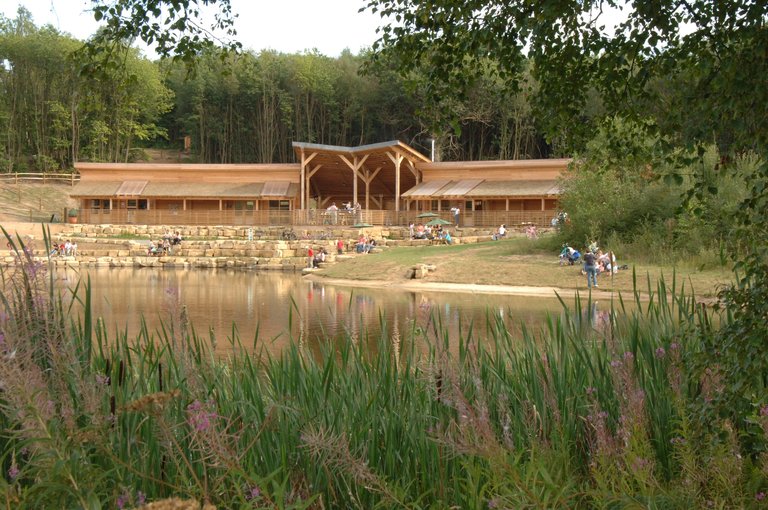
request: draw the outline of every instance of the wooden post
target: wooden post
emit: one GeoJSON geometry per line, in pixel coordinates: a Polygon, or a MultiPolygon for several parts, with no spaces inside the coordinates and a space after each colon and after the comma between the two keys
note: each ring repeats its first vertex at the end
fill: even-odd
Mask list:
{"type": "Polygon", "coordinates": [[[305,154],[303,148],[301,151],[301,157],[300,180],[300,187],[301,201],[300,206],[303,211],[305,208],[305,191],[306,187],[305,176],[305,154]]]}
{"type": "MultiPolygon", "coordinates": [[[[353,171],[353,208],[357,204],[358,200],[358,177],[357,172],[353,171]]],[[[359,168],[358,163],[358,159],[356,155],[353,160],[355,168],[359,168]]]]}
{"type": "Polygon", "coordinates": [[[394,163],[395,167],[395,212],[399,214],[400,206],[400,183],[401,185],[400,173],[402,161],[404,160],[404,156],[399,153],[395,153],[393,154],[388,152],[387,155],[392,162],[394,163]]]}

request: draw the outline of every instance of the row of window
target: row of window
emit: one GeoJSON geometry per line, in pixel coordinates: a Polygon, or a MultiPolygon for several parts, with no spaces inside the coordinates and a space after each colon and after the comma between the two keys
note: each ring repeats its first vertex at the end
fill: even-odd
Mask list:
{"type": "MultiPolygon", "coordinates": [[[[133,210],[148,210],[148,199],[128,199],[126,200],[117,202],[117,208],[133,210]]],[[[235,211],[255,211],[255,201],[227,201],[228,210],[234,207],[235,211]]],[[[290,201],[286,200],[270,200],[268,204],[269,210],[284,211],[290,210],[290,201]]],[[[91,209],[98,210],[111,210],[111,199],[91,199],[91,209]]],[[[170,204],[172,206],[177,204],[170,204]]]]}

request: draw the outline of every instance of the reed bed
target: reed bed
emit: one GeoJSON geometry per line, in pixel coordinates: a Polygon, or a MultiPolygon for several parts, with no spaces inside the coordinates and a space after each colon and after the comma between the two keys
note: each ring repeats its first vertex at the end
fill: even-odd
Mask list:
{"type": "MultiPolygon", "coordinates": [[[[764,506],[768,462],[763,455],[743,455],[733,423],[715,417],[705,422],[693,410],[717,391],[717,383],[692,370],[690,360],[700,354],[701,340],[729,318],[699,305],[686,288],[667,288],[663,282],[634,293],[627,302],[618,296],[610,312],[594,316],[589,299],[563,303],[564,311],[539,330],[510,331],[490,312],[484,324],[462,324],[458,345],[451,345],[439,320],[430,320],[405,332],[383,323],[376,338],[350,336],[310,351],[300,337],[279,355],[270,355],[257,338],[245,344],[235,336],[228,359],[215,358],[210,338],[201,338],[188,325],[182,307],[155,333],[145,328],[134,338],[111,335],[91,316],[89,285],[84,280],[71,290],[85,311],[71,318],[69,308],[55,292],[46,267],[33,263],[31,248],[16,241],[17,255],[24,263],[3,273],[4,290],[0,303],[0,431],[2,505],[8,508],[221,508],[743,508],[764,506]]],[[[768,432],[768,409],[755,419],[768,432]]]]}

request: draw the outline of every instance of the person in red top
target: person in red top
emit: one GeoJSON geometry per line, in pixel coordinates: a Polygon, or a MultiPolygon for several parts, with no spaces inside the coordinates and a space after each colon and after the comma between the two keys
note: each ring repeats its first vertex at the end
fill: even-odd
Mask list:
{"type": "Polygon", "coordinates": [[[311,246],[309,247],[308,248],[308,267],[311,268],[313,267],[314,252],[311,246]]]}
{"type": "Polygon", "coordinates": [[[342,255],[344,250],[344,242],[340,239],[338,239],[336,244],[337,250],[339,255],[342,255]]]}

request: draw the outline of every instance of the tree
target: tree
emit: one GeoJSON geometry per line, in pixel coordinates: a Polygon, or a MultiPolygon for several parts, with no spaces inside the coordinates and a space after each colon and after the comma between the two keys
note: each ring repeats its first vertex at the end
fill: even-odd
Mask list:
{"type": "Polygon", "coordinates": [[[648,105],[664,99],[672,102],[671,115],[658,125],[671,140],[680,140],[680,128],[686,116],[695,111],[702,123],[686,142],[710,141],[714,132],[723,151],[764,148],[768,134],[768,89],[763,86],[768,64],[768,38],[765,33],[768,5],[758,0],[742,0],[725,2],[662,0],[655,2],[619,2],[598,0],[559,3],[498,0],[436,0],[428,3],[411,0],[369,0],[368,8],[390,21],[381,28],[381,37],[374,45],[373,61],[387,60],[405,76],[417,69],[428,74],[434,100],[453,95],[465,95],[478,76],[476,70],[488,58],[498,63],[497,72],[512,90],[519,86],[528,60],[533,63],[532,74],[539,84],[535,102],[550,137],[565,136],[570,149],[581,147],[592,127],[583,121],[584,107],[591,94],[596,93],[608,113],[629,117],[647,117],[648,105]],[[651,83],[672,78],[686,88],[670,96],[651,83]],[[625,8],[622,15],[612,5],[625,8]],[[618,15],[624,18],[611,24],[618,15]]]}

